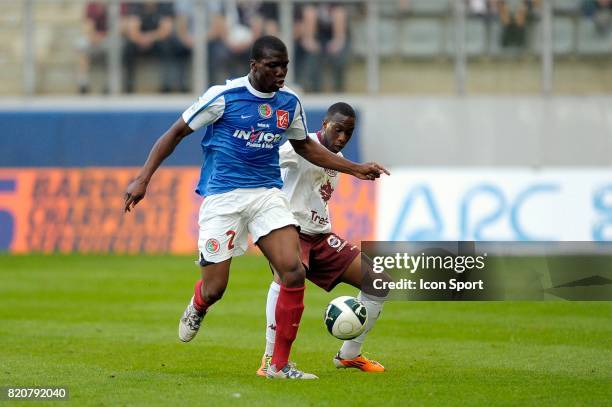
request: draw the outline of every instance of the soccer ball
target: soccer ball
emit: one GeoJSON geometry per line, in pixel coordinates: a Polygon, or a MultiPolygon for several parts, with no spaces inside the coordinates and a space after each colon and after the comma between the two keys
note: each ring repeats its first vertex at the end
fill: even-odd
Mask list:
{"type": "Polygon", "coordinates": [[[331,301],[327,307],[324,317],[324,321],[329,332],[335,337],[342,340],[349,340],[358,337],[365,329],[368,317],[366,307],[357,298],[346,296],[341,296],[331,301]]]}

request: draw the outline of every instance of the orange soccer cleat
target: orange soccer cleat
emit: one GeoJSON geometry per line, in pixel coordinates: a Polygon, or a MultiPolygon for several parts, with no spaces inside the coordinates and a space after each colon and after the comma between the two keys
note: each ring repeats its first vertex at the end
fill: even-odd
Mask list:
{"type": "Polygon", "coordinates": [[[386,368],[376,361],[370,360],[364,356],[360,355],[352,359],[344,359],[340,358],[339,353],[333,358],[333,362],[336,368],[342,369],[351,368],[356,368],[362,371],[367,372],[384,372],[386,368]]]}

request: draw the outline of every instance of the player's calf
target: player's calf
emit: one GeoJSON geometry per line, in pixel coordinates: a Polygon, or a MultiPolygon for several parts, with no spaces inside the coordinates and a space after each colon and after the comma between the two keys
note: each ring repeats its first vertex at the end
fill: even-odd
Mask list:
{"type": "Polygon", "coordinates": [[[211,287],[206,286],[203,291],[202,296],[203,301],[209,306],[215,303],[220,300],[223,296],[225,291],[225,287],[221,288],[211,287]]]}

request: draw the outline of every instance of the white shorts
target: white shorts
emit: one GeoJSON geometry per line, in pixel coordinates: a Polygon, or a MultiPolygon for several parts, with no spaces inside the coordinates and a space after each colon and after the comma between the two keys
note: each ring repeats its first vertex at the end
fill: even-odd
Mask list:
{"type": "Polygon", "coordinates": [[[220,194],[208,196],[202,202],[199,213],[199,233],[198,246],[200,253],[200,260],[204,259],[206,262],[217,263],[244,254],[248,247],[248,233],[252,234],[253,242],[275,230],[288,225],[298,225],[289,208],[289,203],[284,193],[276,188],[253,188],[251,189],[238,189],[220,194]]]}

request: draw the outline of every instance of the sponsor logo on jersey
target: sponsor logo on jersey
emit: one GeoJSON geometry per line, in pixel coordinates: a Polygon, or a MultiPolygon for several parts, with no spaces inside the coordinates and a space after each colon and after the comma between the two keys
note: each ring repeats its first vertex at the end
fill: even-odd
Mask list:
{"type": "Polygon", "coordinates": [[[207,252],[211,254],[217,253],[220,248],[220,244],[217,239],[211,238],[206,241],[205,246],[207,252]]]}
{"type": "Polygon", "coordinates": [[[271,117],[273,113],[273,110],[270,104],[265,103],[260,105],[259,104],[258,111],[261,118],[267,119],[271,117]]]}
{"type": "Polygon", "coordinates": [[[324,170],[326,174],[327,174],[331,177],[336,177],[338,173],[336,170],[329,169],[325,168],[324,170]]]}
{"type": "Polygon", "coordinates": [[[243,140],[247,140],[246,147],[262,148],[273,148],[282,139],[282,134],[277,134],[270,132],[262,130],[257,131],[253,128],[250,130],[237,130],[233,133],[233,137],[238,138],[243,140]]]}
{"type": "Polygon", "coordinates": [[[330,223],[328,217],[321,216],[317,211],[313,210],[311,210],[311,221],[316,224],[324,226],[330,223]]]}
{"type": "Polygon", "coordinates": [[[289,126],[289,113],[288,111],[280,110],[280,109],[276,111],[277,128],[282,129],[287,129],[289,126]]]}

